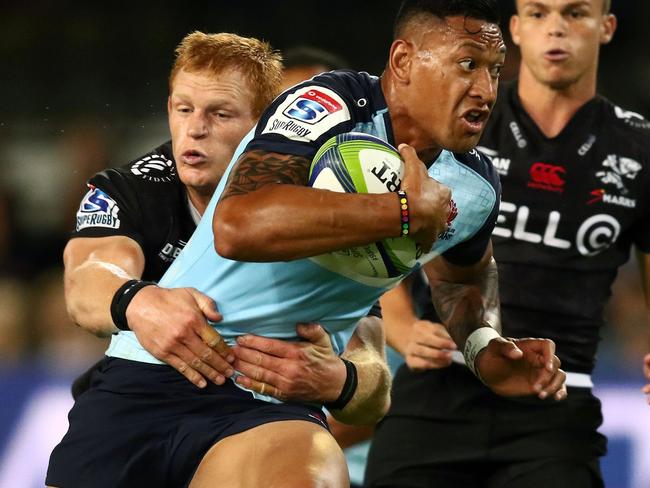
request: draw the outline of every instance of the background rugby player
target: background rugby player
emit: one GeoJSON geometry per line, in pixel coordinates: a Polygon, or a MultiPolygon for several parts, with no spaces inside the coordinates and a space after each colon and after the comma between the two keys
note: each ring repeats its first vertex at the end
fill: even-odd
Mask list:
{"type": "MultiPolygon", "coordinates": [[[[517,14],[509,21],[513,40],[521,49],[522,61],[517,82],[503,86],[480,145],[493,159],[502,180],[503,194],[499,218],[493,234],[494,252],[498,262],[503,335],[515,337],[540,336],[552,338],[567,375],[568,399],[558,404],[534,398],[511,400],[495,396],[462,365],[452,363],[452,343],[430,308],[424,315],[427,322],[414,322],[413,307],[404,290],[394,290],[383,304],[388,340],[405,355],[409,367],[402,367],[395,378],[392,409],[377,429],[370,453],[366,479],[371,487],[404,486],[533,488],[548,485],[564,488],[603,486],[598,460],[605,452],[605,439],[597,430],[602,421],[599,400],[592,394],[590,377],[603,324],[603,311],[619,266],[628,260],[632,245],[637,248],[646,303],[650,305],[650,123],[637,114],[622,109],[595,93],[600,45],[610,42],[617,24],[608,0],[517,0],[517,14]]],[[[650,381],[650,354],[643,362],[644,376],[650,381]]],[[[426,309],[429,299],[416,304],[426,309]]]]}

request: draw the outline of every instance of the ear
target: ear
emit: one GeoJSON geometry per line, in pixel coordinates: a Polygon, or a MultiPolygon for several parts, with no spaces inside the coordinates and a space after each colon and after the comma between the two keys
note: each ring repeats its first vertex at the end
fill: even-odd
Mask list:
{"type": "Polygon", "coordinates": [[[396,39],[391,46],[389,60],[389,68],[395,78],[401,82],[407,84],[410,82],[410,74],[412,63],[413,51],[414,51],[412,43],[403,39],[396,39]]]}
{"type": "Polygon", "coordinates": [[[519,33],[520,20],[518,15],[513,15],[510,19],[509,27],[512,40],[515,45],[520,46],[520,31],[519,33]]]}
{"type": "Polygon", "coordinates": [[[172,107],[171,96],[168,96],[167,105],[167,109],[169,115],[171,112],[172,107]]]}
{"type": "Polygon", "coordinates": [[[606,44],[610,42],[613,37],[615,31],[617,26],[617,19],[615,15],[611,14],[607,14],[603,16],[601,27],[601,31],[600,40],[601,44],[606,44]]]}

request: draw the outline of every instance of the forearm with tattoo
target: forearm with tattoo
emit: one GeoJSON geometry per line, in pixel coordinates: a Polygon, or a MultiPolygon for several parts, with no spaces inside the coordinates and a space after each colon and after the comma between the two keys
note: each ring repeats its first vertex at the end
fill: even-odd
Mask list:
{"type": "Polygon", "coordinates": [[[222,201],[232,196],[246,194],[269,184],[288,184],[303,185],[307,184],[310,165],[309,159],[305,157],[266,152],[262,150],[252,150],[243,154],[238,161],[232,171],[221,199],[222,201]]]}
{"type": "Polygon", "coordinates": [[[431,288],[432,301],[441,320],[447,327],[450,334],[458,346],[462,349],[468,336],[479,327],[489,325],[499,331],[501,327],[498,288],[498,275],[496,262],[492,259],[476,279],[468,283],[455,283],[444,281],[431,281],[431,288]]]}

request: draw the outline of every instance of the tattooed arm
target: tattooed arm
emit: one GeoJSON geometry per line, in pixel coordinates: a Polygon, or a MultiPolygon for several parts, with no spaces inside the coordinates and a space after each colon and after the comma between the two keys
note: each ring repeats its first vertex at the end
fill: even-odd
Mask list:
{"type": "Polygon", "coordinates": [[[492,256],[491,244],[481,260],[472,266],[456,266],[440,257],[423,267],[429,280],[433,303],[440,318],[447,327],[452,338],[462,351],[469,334],[480,327],[490,326],[497,330],[501,330],[498,288],[498,275],[496,263],[492,256]]]}
{"type": "Polygon", "coordinates": [[[524,339],[507,339],[500,336],[500,320],[497,267],[492,255],[492,249],[490,244],[482,259],[473,266],[456,266],[439,257],[424,267],[430,283],[432,300],[440,318],[447,327],[451,336],[464,354],[468,367],[489,387],[496,393],[506,396],[517,396],[535,394],[542,399],[552,396],[556,401],[566,397],[565,374],[559,367],[561,363],[555,354],[555,344],[547,339],[528,338],[524,339]]]}
{"type": "MultiPolygon", "coordinates": [[[[226,258],[247,261],[281,261],[302,258],[349,247],[363,245],[386,238],[400,235],[400,211],[396,194],[356,194],[340,193],[306,187],[310,161],[304,157],[253,150],[243,154],[233,169],[213,218],[216,251],[226,258]]],[[[440,229],[445,228],[449,205],[450,193],[448,189],[429,177],[424,166],[410,147],[402,146],[402,156],[405,160],[405,176],[401,185],[409,192],[412,236],[418,241],[430,246],[440,229]]]]}

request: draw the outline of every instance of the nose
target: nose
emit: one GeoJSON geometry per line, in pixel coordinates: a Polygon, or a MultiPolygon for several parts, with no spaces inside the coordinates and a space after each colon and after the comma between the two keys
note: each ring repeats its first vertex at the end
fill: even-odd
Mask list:
{"type": "Polygon", "coordinates": [[[208,125],[205,116],[201,111],[195,110],[190,116],[188,121],[187,132],[190,137],[196,139],[201,139],[207,136],[208,132],[208,125]]]}
{"type": "Polygon", "coordinates": [[[566,19],[559,13],[553,13],[548,16],[548,20],[547,33],[549,37],[565,37],[567,30],[566,19]]]}
{"type": "Polygon", "coordinates": [[[497,92],[497,85],[498,81],[491,75],[490,71],[487,67],[486,69],[478,70],[477,75],[471,86],[470,92],[470,96],[479,100],[490,107],[492,107],[496,100],[497,92]]]}

